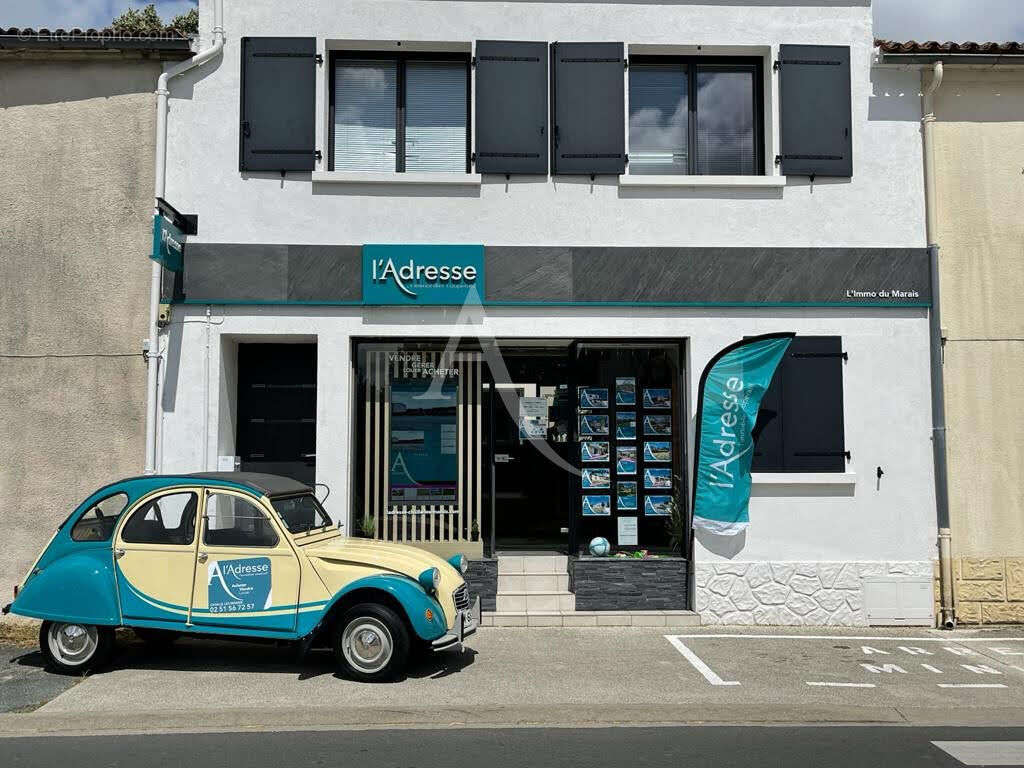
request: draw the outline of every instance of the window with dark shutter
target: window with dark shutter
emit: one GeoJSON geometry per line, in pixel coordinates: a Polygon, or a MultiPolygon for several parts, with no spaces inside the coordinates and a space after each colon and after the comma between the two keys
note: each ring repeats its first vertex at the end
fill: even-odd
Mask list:
{"type": "Polygon", "coordinates": [[[850,68],[850,47],[844,46],[781,45],[779,58],[780,124],[781,171],[783,175],[852,177],[852,106],[850,68]]]}
{"type": "Polygon", "coordinates": [[[752,470],[757,472],[846,472],[846,455],[843,410],[843,364],[842,339],[838,337],[796,336],[777,370],[771,386],[764,396],[754,432],[755,444],[752,470]]]}
{"type": "Polygon", "coordinates": [[[343,171],[399,173],[404,172],[469,173],[469,57],[462,54],[385,54],[365,52],[361,53],[337,53],[332,56],[332,78],[329,170],[343,171]]]}
{"type": "Polygon", "coordinates": [[[314,169],[316,157],[315,138],[315,124],[316,38],[269,38],[243,37],[242,44],[240,143],[240,171],[309,171],[314,169]]]}
{"type": "Polygon", "coordinates": [[[546,174],[548,170],[548,50],[545,42],[477,41],[476,48],[476,169],[478,173],[521,174],[546,174]]]}
{"type": "Polygon", "coordinates": [[[551,47],[553,70],[551,92],[553,121],[552,152],[552,174],[623,174],[625,170],[625,110],[624,43],[554,43],[551,47]]]}

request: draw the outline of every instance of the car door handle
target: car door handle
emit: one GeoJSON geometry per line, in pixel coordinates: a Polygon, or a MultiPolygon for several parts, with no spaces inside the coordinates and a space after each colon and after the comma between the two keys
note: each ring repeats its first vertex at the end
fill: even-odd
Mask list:
{"type": "Polygon", "coordinates": [[[123,557],[126,553],[125,549],[121,548],[114,548],[114,555],[115,559],[119,559],[123,557]]]}
{"type": "Polygon", "coordinates": [[[205,563],[208,559],[208,554],[204,552],[200,552],[197,558],[199,563],[205,563]]]}

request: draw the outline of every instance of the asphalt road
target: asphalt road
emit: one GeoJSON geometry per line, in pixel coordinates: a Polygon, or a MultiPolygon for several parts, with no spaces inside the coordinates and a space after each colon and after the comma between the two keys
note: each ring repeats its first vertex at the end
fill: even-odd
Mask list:
{"type": "Polygon", "coordinates": [[[645,767],[813,766],[817,768],[864,768],[1016,764],[996,760],[1017,760],[1024,765],[1024,729],[992,728],[844,727],[774,727],[696,726],[651,728],[405,730],[324,731],[125,736],[23,738],[0,740],[0,751],[8,768],[30,768],[68,764],[80,768],[130,765],[134,768],[179,768],[184,765],[215,765],[221,768],[281,768],[287,766],[373,766],[377,768],[463,768],[528,766],[645,767]],[[955,742],[940,748],[932,742],[955,742]]]}

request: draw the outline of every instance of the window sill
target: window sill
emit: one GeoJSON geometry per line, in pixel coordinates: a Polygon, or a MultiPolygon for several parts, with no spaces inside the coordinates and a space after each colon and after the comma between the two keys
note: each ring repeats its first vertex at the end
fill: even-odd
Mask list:
{"type": "Polygon", "coordinates": [[[627,187],[682,187],[705,188],[781,188],[786,186],[787,176],[710,176],[688,175],[659,175],[627,174],[620,177],[620,186],[627,187]]]}
{"type": "Polygon", "coordinates": [[[782,473],[752,473],[752,484],[760,486],[852,486],[856,484],[856,473],[782,473]]]}
{"type": "Polygon", "coordinates": [[[481,186],[481,174],[413,172],[393,173],[375,172],[313,171],[312,176],[313,183],[364,184],[428,185],[481,186]]]}

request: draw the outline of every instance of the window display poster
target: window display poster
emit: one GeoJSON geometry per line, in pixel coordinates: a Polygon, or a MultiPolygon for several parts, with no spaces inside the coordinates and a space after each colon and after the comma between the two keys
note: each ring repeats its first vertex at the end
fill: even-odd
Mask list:
{"type": "Polygon", "coordinates": [[[644,453],[643,457],[645,462],[662,463],[666,463],[671,461],[671,443],[666,441],[645,441],[644,446],[644,453]]]}
{"type": "Polygon", "coordinates": [[[671,408],[671,392],[669,388],[644,388],[643,405],[644,409],[667,409],[671,408]]]}
{"type": "Polygon", "coordinates": [[[671,416],[667,415],[645,415],[643,422],[644,435],[649,436],[670,436],[672,431],[671,424],[671,416]]]}
{"type": "Polygon", "coordinates": [[[638,546],[638,517],[617,517],[618,535],[618,546],[638,546]]]}
{"type": "Polygon", "coordinates": [[[436,378],[393,379],[390,389],[390,405],[391,413],[390,436],[389,497],[392,504],[453,504],[456,500],[457,476],[457,439],[456,412],[458,380],[453,378],[439,383],[436,378]]]}
{"type": "Polygon", "coordinates": [[[579,436],[607,436],[609,433],[609,416],[606,414],[581,414],[579,417],[579,436]]]}
{"type": "Polygon", "coordinates": [[[631,411],[616,412],[616,438],[622,440],[631,440],[636,439],[636,413],[631,411]]]}
{"type": "Polygon", "coordinates": [[[648,490],[666,490],[672,487],[671,470],[667,468],[646,468],[644,474],[644,488],[648,490]]]}
{"type": "Polygon", "coordinates": [[[611,516],[611,504],[610,495],[583,495],[582,512],[583,516],[611,516]]]}
{"type": "Polygon", "coordinates": [[[600,468],[588,468],[583,470],[582,475],[582,487],[585,489],[601,489],[610,488],[610,469],[606,467],[600,468]]]}
{"type": "Polygon", "coordinates": [[[645,516],[669,516],[671,513],[671,496],[667,495],[647,495],[645,498],[645,516]]]}
{"type": "Polygon", "coordinates": [[[617,455],[616,472],[620,475],[635,475],[637,471],[637,447],[634,445],[619,445],[617,448],[617,455]]]}
{"type": "Polygon", "coordinates": [[[580,447],[581,453],[581,461],[584,463],[604,463],[608,461],[610,457],[610,444],[606,441],[586,441],[581,443],[580,447]]]}
{"type": "Polygon", "coordinates": [[[638,501],[638,485],[636,481],[618,481],[616,485],[617,499],[617,509],[621,511],[626,510],[636,510],[638,501]]]}
{"type": "Polygon", "coordinates": [[[635,406],[636,402],[636,379],[631,377],[625,378],[616,378],[615,387],[615,401],[617,406],[635,406]]]}
{"type": "Polygon", "coordinates": [[[608,409],[608,389],[595,387],[578,387],[579,409],[608,409]]]}

